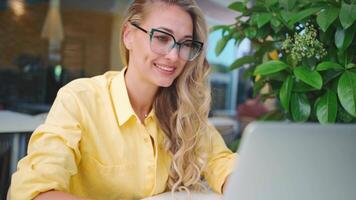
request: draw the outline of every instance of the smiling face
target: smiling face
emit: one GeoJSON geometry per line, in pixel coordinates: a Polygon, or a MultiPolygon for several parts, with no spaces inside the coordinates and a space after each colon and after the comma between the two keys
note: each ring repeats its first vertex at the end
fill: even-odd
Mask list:
{"type": "MultiPolygon", "coordinates": [[[[149,84],[156,87],[169,87],[173,82],[182,72],[187,62],[179,56],[178,48],[173,48],[170,52],[165,55],[153,52],[150,46],[150,35],[135,27],[128,23],[125,28],[123,36],[125,46],[129,51],[129,56],[128,69],[126,73],[130,81],[132,81],[149,84]]],[[[151,4],[144,16],[143,19],[138,22],[138,25],[149,32],[152,29],[157,29],[169,33],[174,36],[177,42],[192,39],[193,31],[193,24],[191,16],[179,6],[166,4],[161,2],[156,2],[151,4]]]]}

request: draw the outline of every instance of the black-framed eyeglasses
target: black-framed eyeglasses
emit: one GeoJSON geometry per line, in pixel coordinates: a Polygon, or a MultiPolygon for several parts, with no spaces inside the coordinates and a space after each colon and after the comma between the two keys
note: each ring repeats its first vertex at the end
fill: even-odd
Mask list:
{"type": "Polygon", "coordinates": [[[164,31],[158,29],[154,29],[154,28],[149,31],[148,31],[141,27],[137,24],[132,22],[130,22],[133,26],[146,33],[150,36],[150,47],[153,52],[162,55],[167,55],[173,48],[178,47],[178,51],[179,57],[183,59],[183,60],[192,61],[198,56],[202,49],[203,45],[203,43],[199,41],[193,40],[186,40],[179,42],[176,41],[175,37],[171,34],[164,31]]]}

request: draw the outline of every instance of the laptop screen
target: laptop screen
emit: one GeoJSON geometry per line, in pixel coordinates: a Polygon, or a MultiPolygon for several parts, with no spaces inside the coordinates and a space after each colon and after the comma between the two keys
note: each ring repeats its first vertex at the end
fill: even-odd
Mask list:
{"type": "Polygon", "coordinates": [[[356,199],[356,124],[340,125],[341,124],[332,125],[326,125],[303,123],[304,124],[284,123],[268,123],[256,122],[249,125],[243,134],[241,145],[239,149],[240,158],[237,162],[235,171],[228,181],[223,200],[293,200],[310,199],[315,200],[356,199]]]}

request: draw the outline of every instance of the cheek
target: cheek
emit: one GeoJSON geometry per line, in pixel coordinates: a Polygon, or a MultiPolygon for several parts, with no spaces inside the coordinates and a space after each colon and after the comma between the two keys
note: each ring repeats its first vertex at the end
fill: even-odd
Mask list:
{"type": "Polygon", "coordinates": [[[185,61],[183,61],[179,63],[179,73],[177,75],[178,77],[181,73],[182,75],[182,73],[185,69],[187,66],[186,67],[187,62],[185,61]]]}
{"type": "Polygon", "coordinates": [[[145,44],[145,42],[141,42],[137,41],[138,42],[135,42],[134,46],[131,53],[132,53],[134,58],[142,64],[145,63],[149,62],[153,59],[154,55],[153,56],[149,45],[145,44]]]}
{"type": "Polygon", "coordinates": [[[188,62],[186,61],[182,61],[178,64],[180,64],[180,68],[183,70],[186,66],[188,62]]]}

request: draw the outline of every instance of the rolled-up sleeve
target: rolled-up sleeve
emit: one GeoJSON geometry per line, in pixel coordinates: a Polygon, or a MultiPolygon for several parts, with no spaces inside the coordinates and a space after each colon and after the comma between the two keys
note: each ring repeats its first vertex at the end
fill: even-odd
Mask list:
{"type": "Polygon", "coordinates": [[[216,192],[222,194],[222,187],[227,177],[232,173],[237,158],[238,160],[238,155],[229,150],[226,146],[225,143],[220,134],[214,127],[210,127],[209,130],[212,134],[212,147],[207,166],[206,170],[202,173],[211,188],[216,192]]]}
{"type": "Polygon", "coordinates": [[[10,200],[17,200],[32,199],[42,192],[52,190],[69,191],[70,177],[77,173],[77,166],[80,162],[81,156],[79,149],[79,144],[82,133],[80,124],[81,118],[81,114],[79,105],[73,92],[68,89],[64,88],[59,91],[56,99],[51,109],[45,122],[35,130],[29,142],[28,151],[28,155],[18,163],[17,170],[12,176],[10,194],[10,200]]]}

